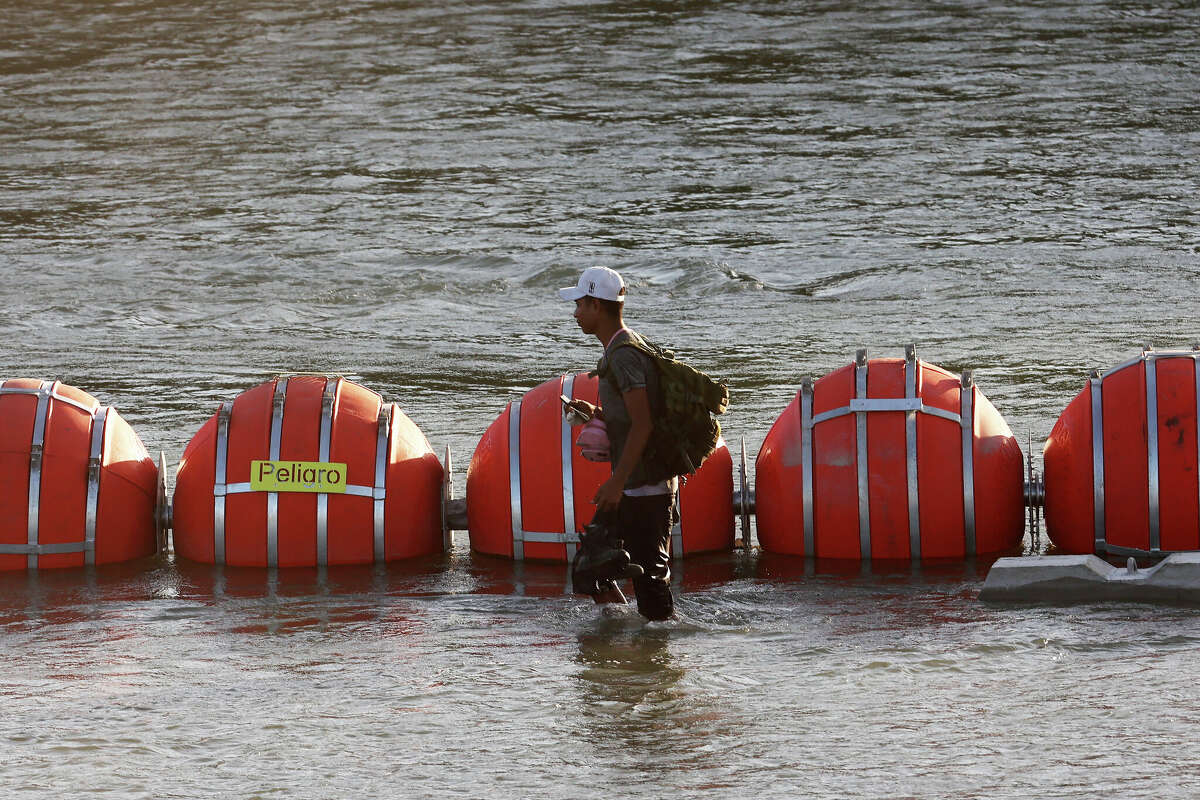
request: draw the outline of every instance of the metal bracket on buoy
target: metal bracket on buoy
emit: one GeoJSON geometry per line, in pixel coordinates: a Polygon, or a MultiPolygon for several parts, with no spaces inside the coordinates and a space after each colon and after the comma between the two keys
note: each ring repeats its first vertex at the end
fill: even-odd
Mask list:
{"type": "Polygon", "coordinates": [[[166,480],[167,462],[165,452],[160,450],[158,465],[156,504],[154,518],[155,530],[158,553],[163,554],[167,552],[168,546],[168,531],[172,526],[172,506],[166,492],[166,480]]]}
{"type": "Polygon", "coordinates": [[[1045,501],[1045,488],[1043,476],[1033,467],[1032,435],[1027,433],[1026,478],[1024,492],[1024,502],[1027,507],[1032,549],[1036,552],[1040,547],[1040,533],[1041,511],[1045,501]]]}

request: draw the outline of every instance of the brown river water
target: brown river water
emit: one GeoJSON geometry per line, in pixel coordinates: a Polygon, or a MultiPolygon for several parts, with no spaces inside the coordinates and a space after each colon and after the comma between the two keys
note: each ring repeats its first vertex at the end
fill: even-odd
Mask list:
{"type": "MultiPolygon", "coordinates": [[[[630,280],[629,323],[731,385],[726,435],[753,454],[806,375],[820,376],[849,362],[858,346],[893,357],[914,341],[922,358],[957,372],[967,368],[1035,458],[1060,411],[1083,387],[1088,369],[1198,340],[1200,135],[1200,13],[1192,3],[619,2],[68,2],[0,0],[0,325],[9,377],[58,378],[118,407],[150,448],[174,462],[217,404],[281,371],[339,372],[398,402],[439,451],[451,449],[458,495],[475,442],[508,402],[552,376],[587,367],[597,354],[553,293],[592,263],[616,267],[630,280]]],[[[1195,753],[1200,622],[1193,609],[1132,604],[998,607],[977,600],[988,563],[833,570],[750,552],[686,560],[679,571],[677,621],[646,624],[633,612],[604,612],[568,594],[564,569],[480,558],[459,531],[449,555],[373,569],[223,570],[165,559],[98,570],[0,575],[0,786],[12,798],[648,797],[981,798],[1190,797],[1200,795],[1200,758],[1195,753]]]]}

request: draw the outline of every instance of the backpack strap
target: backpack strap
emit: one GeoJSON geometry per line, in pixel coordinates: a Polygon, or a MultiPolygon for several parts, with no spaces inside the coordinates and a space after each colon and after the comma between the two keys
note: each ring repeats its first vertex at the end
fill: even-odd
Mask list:
{"type": "Polygon", "coordinates": [[[674,360],[675,357],[673,352],[665,350],[657,345],[640,338],[636,340],[628,337],[618,343],[611,349],[615,350],[625,346],[632,347],[637,350],[654,359],[674,360]]]}
{"type": "Polygon", "coordinates": [[[598,377],[608,382],[617,394],[622,394],[610,364],[610,354],[623,347],[630,347],[646,355],[651,362],[650,368],[659,375],[653,385],[647,375],[647,390],[652,420],[661,419],[665,412],[665,400],[663,395],[661,359],[665,351],[655,345],[649,343],[639,337],[636,340],[630,337],[626,337],[612,346],[610,350],[606,350],[602,365],[588,373],[589,377],[598,377]],[[657,391],[650,392],[651,385],[656,386],[657,391]]]}
{"type": "Polygon", "coordinates": [[[669,351],[665,351],[641,338],[637,333],[638,340],[628,336],[607,349],[604,354],[603,366],[588,372],[588,377],[598,377],[608,380],[613,387],[619,389],[610,366],[610,354],[623,347],[631,347],[650,357],[654,361],[664,357],[673,358],[674,354],[669,351]]]}

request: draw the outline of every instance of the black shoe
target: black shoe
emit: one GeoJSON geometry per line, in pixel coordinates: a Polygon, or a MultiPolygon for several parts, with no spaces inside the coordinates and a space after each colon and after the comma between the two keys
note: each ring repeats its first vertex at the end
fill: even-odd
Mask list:
{"type": "Polygon", "coordinates": [[[575,559],[575,569],[580,572],[588,573],[600,579],[625,578],[633,578],[641,576],[644,572],[641,566],[632,562],[629,553],[623,548],[621,540],[614,541],[610,538],[607,526],[594,521],[586,526],[580,537],[580,547],[575,559]]]}

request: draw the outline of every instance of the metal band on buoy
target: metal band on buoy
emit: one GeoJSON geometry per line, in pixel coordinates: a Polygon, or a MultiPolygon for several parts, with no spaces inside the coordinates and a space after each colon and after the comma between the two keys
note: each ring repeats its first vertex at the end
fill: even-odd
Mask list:
{"type": "Polygon", "coordinates": [[[30,451],[27,525],[28,567],[36,569],[38,562],[40,490],[45,431],[48,421],[50,396],[57,382],[43,382],[38,391],[37,407],[30,451]]]}
{"type": "MultiPolygon", "coordinates": [[[[385,511],[388,452],[392,422],[391,407],[381,399],[378,414],[378,428],[374,486],[346,485],[344,494],[362,497],[373,501],[373,556],[376,563],[385,562],[385,511]]],[[[229,427],[233,409],[233,401],[225,401],[218,410],[214,489],[214,564],[225,564],[225,499],[228,495],[254,492],[249,482],[227,484],[229,427]]],[[[322,397],[319,449],[319,461],[328,461],[331,453],[333,421],[342,377],[327,378],[322,397]]],[[[279,378],[273,392],[269,452],[270,460],[280,460],[288,378],[279,378]]],[[[267,542],[267,566],[278,567],[278,492],[266,492],[267,508],[266,530],[267,542]]],[[[328,492],[317,494],[316,527],[317,566],[326,566],[328,561],[328,492]]]]}
{"type": "MultiPolygon", "coordinates": [[[[866,405],[868,369],[867,350],[863,348],[857,351],[855,367],[855,393],[854,398],[861,401],[856,413],[857,481],[858,488],[860,557],[865,560],[871,559],[871,543],[868,460],[867,422],[866,413],[872,409],[866,405]]],[[[855,405],[852,400],[851,409],[855,405]]]]}
{"type": "Polygon", "coordinates": [[[388,448],[392,420],[391,405],[381,400],[381,404],[377,417],[377,446],[375,470],[375,481],[371,496],[374,505],[373,555],[375,563],[383,563],[385,559],[385,521],[386,475],[388,460],[388,448]]]}
{"type": "MultiPolygon", "coordinates": [[[[564,417],[561,422],[561,442],[563,497],[564,541],[566,548],[566,558],[569,564],[576,554],[577,544],[564,534],[575,532],[575,523],[573,459],[572,448],[573,430],[564,417]]],[[[573,397],[574,375],[564,376],[562,394],[569,398],[573,397]]]]}
{"type": "Polygon", "coordinates": [[[517,399],[509,404],[509,460],[511,524],[513,540],[513,560],[523,560],[526,533],[522,528],[520,441],[520,413],[522,401],[517,399]]]}
{"type": "Polygon", "coordinates": [[[1106,372],[1093,369],[1089,382],[1092,420],[1093,490],[1095,552],[1131,555],[1160,555],[1158,447],[1156,359],[1165,356],[1176,356],[1181,354],[1168,352],[1154,353],[1147,346],[1140,355],[1121,364],[1106,372]],[[1127,368],[1141,363],[1145,364],[1145,391],[1146,403],[1148,522],[1150,545],[1149,551],[1110,545],[1107,540],[1106,519],[1103,395],[1103,383],[1106,378],[1127,368]]]}
{"type": "Polygon", "coordinates": [[[973,371],[965,370],[960,377],[960,410],[959,421],[962,433],[962,466],[963,486],[965,555],[971,556],[977,553],[974,493],[974,456],[973,452],[974,434],[974,395],[976,390],[973,381],[973,371]]]}
{"type": "Polygon", "coordinates": [[[1093,464],[1093,500],[1094,522],[1094,543],[1096,552],[1103,553],[1106,549],[1106,537],[1104,513],[1105,506],[1102,390],[1100,371],[1094,370],[1089,380],[1091,411],[1091,429],[1093,464]]]}
{"type": "MultiPolygon", "coordinates": [[[[319,447],[319,462],[329,462],[330,458],[332,425],[339,386],[341,381],[340,377],[331,381],[327,379],[322,398],[319,447]]],[[[318,493],[316,500],[316,560],[318,566],[326,566],[328,562],[328,493],[318,493]]]]}
{"type": "MultiPolygon", "coordinates": [[[[1094,545],[1095,553],[1129,556],[1160,556],[1167,552],[1162,550],[1161,525],[1160,447],[1158,417],[1158,383],[1157,360],[1173,358],[1186,358],[1193,362],[1196,397],[1200,401],[1200,344],[1189,351],[1155,351],[1147,344],[1139,355],[1107,371],[1092,370],[1089,379],[1093,476],[1094,545]],[[1147,497],[1149,550],[1113,545],[1108,542],[1106,527],[1106,488],[1103,401],[1103,386],[1105,381],[1117,373],[1140,364],[1144,364],[1147,462],[1147,497]]],[[[1197,402],[1197,430],[1200,431],[1200,402],[1197,402]]],[[[1200,463],[1200,434],[1197,438],[1197,458],[1200,463]]],[[[1200,481],[1196,489],[1200,500],[1200,481]]]]}
{"type": "Polygon", "coordinates": [[[854,364],[855,390],[849,405],[813,415],[814,385],[812,378],[807,376],[802,379],[799,400],[801,423],[801,444],[804,554],[815,556],[814,430],[816,425],[853,413],[856,418],[856,464],[860,555],[863,560],[871,559],[871,541],[867,425],[867,414],[874,412],[901,412],[905,413],[906,477],[910,558],[921,558],[920,504],[917,441],[917,414],[925,414],[953,422],[962,428],[962,447],[965,548],[967,556],[976,552],[973,461],[974,417],[974,388],[972,373],[968,370],[961,375],[960,413],[925,405],[920,395],[922,390],[921,363],[916,357],[914,345],[907,345],[905,352],[905,396],[901,398],[867,398],[867,382],[869,365],[866,348],[857,350],[854,364]]]}
{"type": "Polygon", "coordinates": [[[814,467],[813,450],[813,382],[811,377],[804,376],[801,383],[801,400],[800,404],[802,433],[801,451],[802,455],[803,531],[803,539],[804,553],[810,557],[815,554],[815,538],[814,482],[813,471],[814,467]]]}
{"type": "Polygon", "coordinates": [[[111,407],[98,407],[92,412],[91,435],[88,469],[87,503],[85,518],[85,564],[90,565],[95,564],[95,544],[98,514],[99,483],[103,462],[103,451],[105,432],[111,407]]]}
{"type": "Polygon", "coordinates": [[[0,554],[26,554],[28,568],[38,568],[38,557],[43,554],[84,553],[86,564],[95,564],[95,538],[100,472],[103,454],[104,430],[110,408],[98,405],[88,405],[57,393],[59,381],[42,381],[37,389],[0,386],[0,395],[29,395],[37,398],[34,426],[30,444],[27,525],[27,540],[25,544],[0,544],[0,554]],[[66,404],[83,411],[91,417],[91,428],[84,538],[77,542],[41,544],[39,538],[40,494],[45,438],[52,410],[52,402],[66,404]]]}
{"type": "MultiPolygon", "coordinates": [[[[574,486],[571,426],[564,417],[560,422],[564,532],[525,531],[523,524],[521,489],[520,426],[522,400],[513,400],[509,407],[508,431],[511,523],[513,540],[513,560],[524,560],[524,544],[528,542],[549,543],[561,543],[565,545],[568,563],[573,559],[580,539],[575,527],[574,486]]],[[[573,391],[574,375],[562,378],[562,394],[571,397],[573,391]]]]}
{"type": "MultiPolygon", "coordinates": [[[[1192,360],[1193,364],[1197,405],[1197,463],[1200,467],[1200,343],[1193,346],[1192,360]]],[[[1200,508],[1200,475],[1198,475],[1197,487],[1198,499],[1198,508],[1200,508]]]]}
{"type": "MultiPolygon", "coordinates": [[[[1146,357],[1145,373],[1148,486],[1148,520],[1150,549],[1153,554],[1161,551],[1160,514],[1159,449],[1158,420],[1157,381],[1156,360],[1152,357],[1146,357]]],[[[1143,356],[1149,355],[1144,351],[1143,356]]]]}
{"type": "MultiPolygon", "coordinates": [[[[910,407],[905,410],[906,420],[905,432],[906,442],[906,473],[908,496],[910,558],[918,560],[921,556],[921,544],[917,450],[917,408],[910,407]]],[[[915,352],[915,345],[910,344],[905,346],[905,398],[910,401],[919,398],[920,369],[915,352]]]]}
{"type": "MultiPolygon", "coordinates": [[[[276,462],[281,458],[282,430],[283,419],[285,410],[288,379],[283,378],[276,381],[272,403],[272,414],[269,444],[269,459],[276,462]]],[[[278,567],[278,492],[267,492],[267,516],[266,525],[267,567],[278,567]]]]}
{"type": "Polygon", "coordinates": [[[217,416],[217,436],[215,445],[214,496],[214,563],[225,564],[225,501],[228,491],[227,476],[228,433],[233,407],[233,401],[224,401],[219,409],[217,416]]]}

